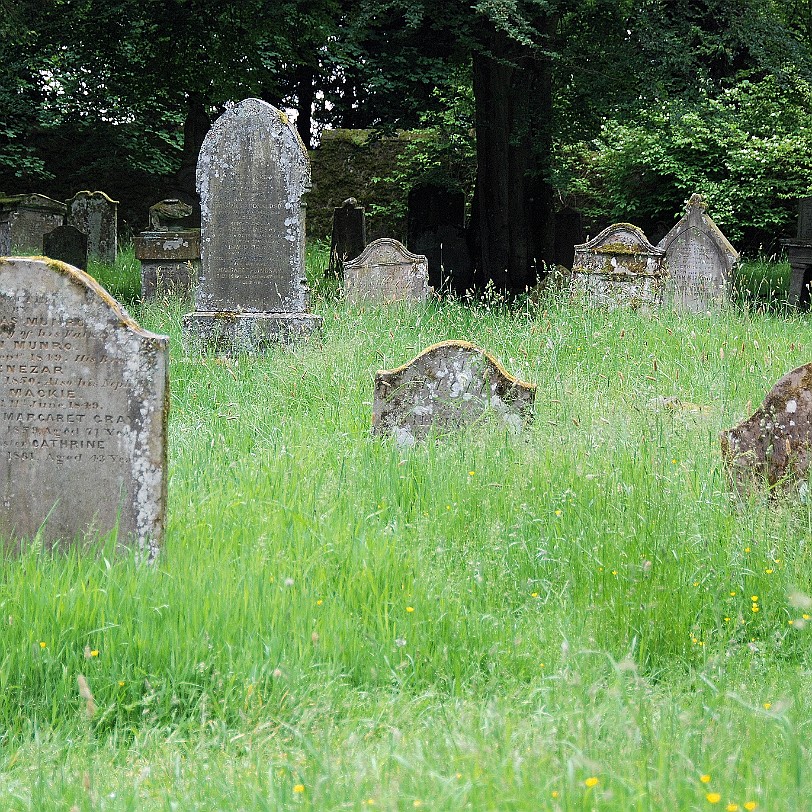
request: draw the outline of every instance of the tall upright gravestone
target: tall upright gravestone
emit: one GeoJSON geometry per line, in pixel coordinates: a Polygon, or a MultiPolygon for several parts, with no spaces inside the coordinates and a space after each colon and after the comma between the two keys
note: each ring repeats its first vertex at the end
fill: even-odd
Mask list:
{"type": "Polygon", "coordinates": [[[343,267],[345,262],[353,259],[362,253],[366,245],[365,209],[359,206],[355,198],[347,198],[341,206],[334,209],[330,256],[328,268],[328,273],[339,277],[343,276],[343,267]]]}
{"type": "Polygon", "coordinates": [[[791,273],[788,303],[792,306],[807,310],[812,299],[812,196],[800,200],[798,205],[799,211],[796,239],[782,240],[782,244],[786,251],[791,267],[791,273]]]}
{"type": "Polygon", "coordinates": [[[101,262],[114,264],[117,253],[117,223],[118,201],[112,200],[106,193],[99,191],[80,191],[66,202],[67,208],[67,224],[75,226],[88,236],[88,256],[101,262]]]}
{"type": "Polygon", "coordinates": [[[0,543],[14,548],[40,531],[47,545],[59,539],[70,544],[89,534],[106,533],[117,527],[118,544],[135,545],[143,557],[153,558],[163,534],[166,494],[166,435],[168,404],[168,338],[142,330],[93,278],[67,264],[40,258],[9,258],[0,260],[0,460],[0,543]]]}
{"type": "Polygon", "coordinates": [[[302,197],[310,183],[309,159],[301,140],[284,113],[259,99],[248,99],[225,111],[208,133],[201,148],[197,170],[197,184],[201,199],[201,268],[195,299],[196,310],[184,317],[185,331],[200,343],[225,352],[256,351],[268,343],[310,333],[321,324],[322,318],[308,313],[308,291],[305,281],[305,212],[302,197]]]}

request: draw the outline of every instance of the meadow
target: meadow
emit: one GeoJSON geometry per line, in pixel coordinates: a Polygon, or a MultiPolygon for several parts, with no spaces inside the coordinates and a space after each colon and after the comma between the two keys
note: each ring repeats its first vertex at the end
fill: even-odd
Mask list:
{"type": "Polygon", "coordinates": [[[125,251],[115,267],[90,268],[143,325],[171,337],[168,521],[163,551],[155,567],[112,554],[113,540],[101,540],[91,553],[44,554],[35,539],[21,558],[4,557],[0,571],[0,808],[11,810],[270,810],[294,809],[657,810],[796,810],[812,808],[808,741],[812,712],[812,506],[802,498],[731,495],[720,457],[718,434],[751,414],[780,375],[812,359],[809,318],[783,309],[788,265],[760,262],[745,266],[731,307],[714,316],[598,310],[553,292],[508,303],[493,295],[477,302],[432,301],[423,306],[349,307],[323,279],[326,252],[317,245],[309,254],[314,311],[324,316],[323,333],[297,345],[234,360],[184,351],[179,321],[190,302],[137,303],[137,262],[125,251]],[[370,434],[373,372],[402,364],[433,342],[468,339],[494,354],[512,374],[538,385],[535,422],[518,436],[486,423],[408,450],[370,434]]]}

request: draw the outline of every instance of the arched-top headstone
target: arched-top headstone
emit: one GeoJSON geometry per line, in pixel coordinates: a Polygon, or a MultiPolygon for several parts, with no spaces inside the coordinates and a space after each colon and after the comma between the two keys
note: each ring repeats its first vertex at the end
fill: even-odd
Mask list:
{"type": "Polygon", "coordinates": [[[0,260],[0,358],[4,372],[0,379],[0,412],[3,428],[0,444],[0,541],[15,547],[21,538],[31,538],[40,530],[46,543],[81,541],[86,534],[105,534],[117,527],[119,544],[134,544],[147,557],[153,558],[163,535],[166,494],[166,434],[168,403],[168,338],[142,330],[94,279],[74,267],[44,258],[9,258],[0,260]]]}
{"type": "Polygon", "coordinates": [[[88,256],[99,261],[111,264],[115,262],[117,251],[117,213],[118,201],[112,199],[103,191],[80,191],[67,201],[67,224],[75,226],[88,236],[88,256]]]}
{"type": "Polygon", "coordinates": [[[413,301],[423,301],[429,296],[427,260],[425,256],[410,253],[397,239],[381,238],[369,244],[358,257],[344,264],[344,295],[349,302],[386,303],[402,300],[413,301]]]}
{"type": "Polygon", "coordinates": [[[307,308],[304,259],[305,235],[305,212],[301,198],[310,186],[310,171],[307,153],[296,131],[284,113],[259,99],[247,99],[223,113],[206,135],[198,158],[197,185],[201,200],[201,267],[195,305],[198,311],[265,312],[305,312],[307,308]]]}
{"type": "Polygon", "coordinates": [[[662,301],[664,281],[668,273],[665,263],[665,251],[651,244],[641,229],[629,223],[618,223],[610,226],[588,242],[576,245],[572,271],[572,287],[574,292],[584,294],[592,303],[612,307],[620,306],[637,307],[659,306],[662,301]]]}
{"type": "Polygon", "coordinates": [[[665,250],[669,274],[666,297],[676,306],[695,312],[703,312],[720,307],[727,301],[730,276],[739,255],[706,212],[706,206],[701,196],[694,193],[686,205],[685,215],[660,242],[658,247],[665,250]]]}
{"type": "Polygon", "coordinates": [[[490,412],[506,425],[517,431],[532,418],[536,387],[513,377],[488,353],[466,341],[447,341],[429,347],[411,361],[396,369],[376,372],[373,405],[373,433],[394,436],[399,444],[410,445],[424,438],[432,431],[442,434],[478,420],[490,412]]]}

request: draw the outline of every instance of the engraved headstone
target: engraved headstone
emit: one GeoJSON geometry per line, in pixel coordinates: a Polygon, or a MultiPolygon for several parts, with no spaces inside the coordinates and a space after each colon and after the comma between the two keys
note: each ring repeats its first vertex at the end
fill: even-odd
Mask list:
{"type": "Polygon", "coordinates": [[[79,230],[88,235],[88,257],[111,265],[115,262],[117,253],[118,201],[113,200],[102,191],[81,191],[68,201],[67,224],[76,226],[79,230]]]}
{"type": "Polygon", "coordinates": [[[143,557],[155,557],[164,528],[166,492],[166,433],[168,406],[168,338],[142,330],[96,281],[80,270],[48,259],[10,258],[0,261],[0,412],[2,419],[0,450],[4,462],[0,476],[0,531],[6,543],[18,548],[21,538],[32,538],[41,528],[44,541],[80,542],[85,535],[106,534],[116,528],[118,544],[135,546],[143,557]]]}
{"type": "Polygon", "coordinates": [[[200,229],[185,228],[184,223],[192,213],[192,206],[177,199],[165,199],[149,208],[150,230],[142,232],[134,240],[135,255],[141,264],[141,299],[146,300],[161,294],[187,295],[193,290],[198,278],[200,263],[200,229]]]}
{"type": "Polygon", "coordinates": [[[58,226],[58,227],[44,235],[42,252],[45,256],[68,264],[85,271],[87,265],[88,241],[87,235],[70,225],[58,226]]]}
{"type": "Polygon", "coordinates": [[[422,185],[409,190],[407,206],[407,247],[414,253],[426,256],[428,265],[428,282],[435,290],[442,291],[450,290],[462,295],[473,286],[473,277],[465,230],[465,197],[464,193],[433,185],[422,185]]]}
{"type": "Polygon", "coordinates": [[[588,242],[575,246],[571,285],[573,293],[584,296],[590,303],[602,306],[640,308],[659,307],[662,302],[664,283],[668,273],[664,260],[666,251],[650,244],[642,230],[631,224],[619,223],[610,226],[588,242]]]}
{"type": "Polygon", "coordinates": [[[412,445],[432,432],[443,434],[492,415],[513,430],[520,430],[532,418],[536,387],[511,377],[491,355],[466,341],[447,341],[430,347],[401,368],[376,373],[373,406],[373,433],[393,436],[400,445],[412,445]]]}
{"type": "Polygon", "coordinates": [[[44,234],[63,224],[67,207],[62,203],[40,194],[27,194],[4,197],[0,197],[0,256],[6,256],[14,252],[39,252],[42,248],[42,242],[44,234]]]}
{"type": "Polygon", "coordinates": [[[704,312],[719,308],[728,301],[729,280],[739,255],[705,211],[706,206],[700,195],[694,193],[686,205],[686,214],[660,242],[658,247],[665,251],[669,277],[666,285],[665,298],[675,306],[693,312],[704,312]]]}
{"type": "Polygon", "coordinates": [[[799,214],[797,232],[797,239],[803,241],[812,242],[812,197],[807,197],[799,200],[799,214]]]}
{"type": "Polygon", "coordinates": [[[424,301],[429,295],[427,263],[426,257],[412,254],[399,241],[389,238],[382,238],[371,242],[357,258],[344,264],[344,295],[350,303],[372,303],[383,304],[401,300],[414,301],[424,301]]]}
{"type": "Polygon", "coordinates": [[[777,381],[760,408],[747,420],[720,435],[723,458],[732,481],[740,490],[747,490],[756,485],[765,483],[769,486],[795,484],[800,480],[806,483],[812,458],[812,364],[807,364],[790,372],[777,381]]]}
{"type": "Polygon", "coordinates": [[[184,330],[198,342],[227,352],[254,351],[271,342],[306,334],[321,325],[322,318],[307,313],[308,299],[304,265],[305,213],[302,197],[310,183],[309,157],[298,135],[285,114],[259,99],[247,99],[223,112],[206,136],[198,159],[197,180],[201,201],[201,259],[200,276],[195,295],[196,312],[184,316],[184,330]]]}
{"type": "Polygon", "coordinates": [[[343,273],[343,266],[345,262],[359,256],[366,246],[366,237],[365,214],[363,207],[358,206],[356,198],[348,198],[341,206],[334,209],[330,256],[328,268],[328,273],[341,277],[343,273]]]}

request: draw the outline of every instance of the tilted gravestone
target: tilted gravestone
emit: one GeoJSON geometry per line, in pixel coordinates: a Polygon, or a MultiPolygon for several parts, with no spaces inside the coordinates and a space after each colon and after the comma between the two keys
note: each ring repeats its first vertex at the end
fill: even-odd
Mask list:
{"type": "Polygon", "coordinates": [[[117,224],[118,201],[113,200],[102,191],[80,191],[65,203],[68,207],[67,224],[76,226],[79,230],[88,235],[88,256],[100,262],[111,264],[115,263],[117,252],[117,224]]]}
{"type": "Polygon", "coordinates": [[[341,206],[334,209],[330,256],[328,268],[328,273],[339,277],[343,276],[343,266],[345,262],[359,256],[366,246],[366,237],[365,214],[363,207],[358,206],[356,198],[348,198],[341,206]]]}
{"type": "Polygon", "coordinates": [[[25,194],[27,195],[0,196],[0,256],[10,255],[14,251],[25,252],[29,251],[40,252],[44,234],[63,224],[66,208],[64,204],[40,194],[25,194]]]}
{"type": "Polygon", "coordinates": [[[259,99],[248,99],[225,111],[206,136],[198,159],[197,180],[201,201],[201,269],[195,296],[196,311],[183,317],[186,334],[200,343],[226,352],[255,351],[268,343],[308,334],[321,325],[322,318],[308,313],[308,291],[305,281],[305,211],[302,198],[310,183],[309,159],[301,140],[284,113],[259,99]]]}
{"type": "Polygon", "coordinates": [[[640,308],[659,307],[662,302],[664,286],[668,271],[664,261],[666,251],[650,244],[642,230],[631,224],[619,223],[610,226],[588,242],[575,246],[571,283],[573,293],[584,296],[590,303],[602,306],[640,308]]]}
{"type": "Polygon", "coordinates": [[[0,259],[0,411],[2,415],[0,529],[4,542],[14,548],[41,531],[45,543],[82,541],[84,535],[105,534],[116,528],[118,544],[135,546],[142,557],[154,558],[163,534],[166,499],[166,437],[168,405],[168,338],[142,330],[93,278],[61,262],[37,258],[0,259]]]}
{"type": "Polygon", "coordinates": [[[344,264],[344,295],[350,303],[386,304],[396,301],[424,301],[429,295],[427,263],[426,257],[413,254],[395,239],[381,238],[370,243],[358,257],[344,264]]]}
{"type": "Polygon", "coordinates": [[[807,364],[790,372],[777,381],[760,408],[747,420],[720,435],[723,458],[732,481],[742,491],[758,484],[773,486],[777,484],[790,485],[807,479],[812,458],[812,364],[807,364]]]}
{"type": "Polygon", "coordinates": [[[449,290],[462,295],[473,286],[473,277],[465,230],[465,193],[434,185],[421,185],[410,190],[407,205],[407,247],[414,253],[426,256],[428,265],[428,282],[437,291],[449,290]]]}
{"type": "Polygon", "coordinates": [[[666,252],[666,261],[669,273],[664,298],[674,306],[693,312],[704,312],[720,308],[729,300],[729,285],[732,271],[740,256],[705,211],[706,206],[701,196],[694,193],[686,205],[685,215],[657,245],[666,252]]]}
{"type": "Polygon", "coordinates": [[[150,230],[142,232],[134,240],[135,255],[141,264],[141,299],[146,300],[160,294],[188,295],[196,285],[200,264],[200,229],[184,228],[184,223],[192,214],[192,206],[174,198],[161,201],[149,208],[150,230]]]}
{"type": "Polygon", "coordinates": [[[87,235],[70,225],[63,225],[43,235],[43,245],[42,252],[46,257],[64,262],[82,270],[86,269],[88,251],[87,247],[88,243],[87,235]]]}
{"type": "Polygon", "coordinates": [[[430,347],[410,362],[396,369],[376,372],[373,407],[373,433],[393,436],[400,445],[412,445],[432,433],[443,434],[491,415],[514,430],[520,430],[532,417],[536,387],[510,376],[492,356],[466,341],[447,341],[430,347]]]}

